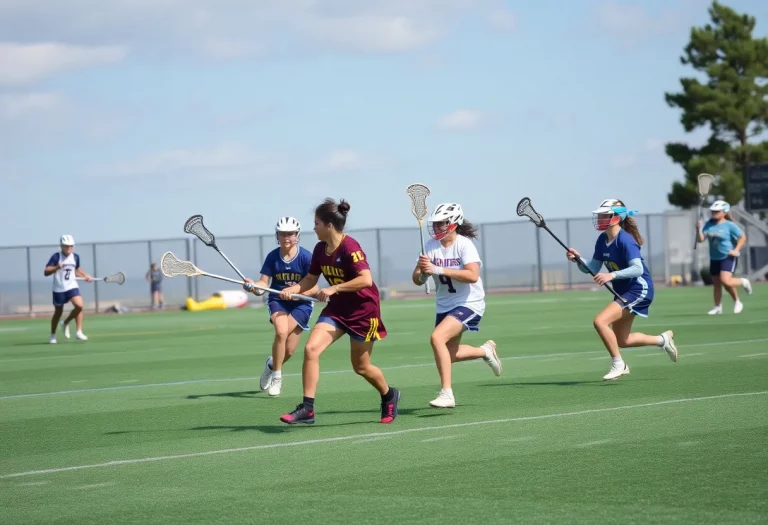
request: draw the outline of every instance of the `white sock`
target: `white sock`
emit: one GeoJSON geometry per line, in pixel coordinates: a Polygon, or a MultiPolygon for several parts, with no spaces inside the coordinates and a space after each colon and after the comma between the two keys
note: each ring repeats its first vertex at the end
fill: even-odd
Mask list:
{"type": "Polygon", "coordinates": [[[274,369],[273,368],[273,361],[272,356],[269,356],[267,360],[267,365],[270,370],[274,369]]]}
{"type": "Polygon", "coordinates": [[[615,357],[617,358],[612,358],[612,364],[614,368],[618,368],[622,369],[625,367],[625,363],[621,357],[615,357]]]}
{"type": "Polygon", "coordinates": [[[741,281],[742,287],[745,287],[746,289],[746,283],[749,281],[745,278],[742,278],[741,281]]]}
{"type": "Polygon", "coordinates": [[[281,379],[282,376],[281,371],[273,371],[272,375],[273,379],[281,379]]]}
{"type": "Polygon", "coordinates": [[[446,388],[442,389],[443,392],[451,396],[453,396],[453,393],[452,388],[450,388],[444,389],[446,388]]]}
{"type": "Polygon", "coordinates": [[[659,334],[657,342],[657,346],[662,347],[663,347],[665,343],[665,339],[664,336],[660,335],[659,334]]]}

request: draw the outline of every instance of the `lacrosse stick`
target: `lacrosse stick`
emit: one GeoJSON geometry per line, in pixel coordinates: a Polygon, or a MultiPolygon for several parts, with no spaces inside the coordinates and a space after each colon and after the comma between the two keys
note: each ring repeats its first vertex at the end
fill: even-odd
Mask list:
{"type": "MultiPolygon", "coordinates": [[[[166,252],[161,259],[161,271],[165,276],[170,278],[178,276],[194,277],[197,276],[206,276],[225,281],[241,285],[245,285],[245,282],[214,274],[209,273],[199,269],[192,262],[179,260],[172,252],[166,252]]],[[[299,299],[312,302],[318,302],[318,299],[300,294],[295,294],[290,296],[293,299],[299,299]]],[[[253,287],[275,293],[280,294],[280,291],[265,287],[257,286],[252,284],[253,287]]]]}
{"type": "Polygon", "coordinates": [[[190,233],[194,235],[206,245],[215,249],[244,281],[246,278],[244,275],[217,246],[215,240],[213,233],[208,230],[203,224],[203,219],[202,215],[194,215],[187,220],[184,226],[185,233],[190,233]]]}
{"type": "MultiPolygon", "coordinates": [[[[92,277],[92,281],[103,281],[107,283],[116,283],[121,286],[125,281],[125,274],[122,272],[118,272],[118,273],[104,277],[92,277]]],[[[76,280],[81,281],[85,281],[85,279],[81,277],[77,277],[76,280]]]]}
{"type": "MultiPolygon", "coordinates": [[[[421,254],[426,255],[425,243],[423,233],[423,221],[426,216],[427,212],[426,198],[430,195],[430,191],[428,187],[418,183],[409,185],[406,190],[406,194],[411,198],[411,210],[418,222],[421,241],[421,254]]],[[[425,282],[425,290],[426,294],[430,294],[430,287],[429,278],[425,282]]]]}
{"type": "MultiPolygon", "coordinates": [[[[525,197],[517,204],[517,212],[518,216],[529,218],[537,227],[543,228],[568,252],[570,252],[570,248],[563,243],[548,227],[544,219],[533,207],[529,198],[525,197]]],[[[603,284],[615,297],[624,303],[628,302],[624,298],[617,294],[610,283],[609,281],[603,284]]],[[[585,269],[594,277],[595,275],[588,266],[586,261],[580,257],[580,261],[585,269]]]]}
{"type": "MultiPolygon", "coordinates": [[[[699,209],[699,219],[703,221],[702,207],[714,181],[714,176],[707,173],[702,173],[698,175],[698,191],[700,196],[699,209]]],[[[698,228],[697,228],[694,245],[694,250],[697,250],[698,240],[698,228]]]]}

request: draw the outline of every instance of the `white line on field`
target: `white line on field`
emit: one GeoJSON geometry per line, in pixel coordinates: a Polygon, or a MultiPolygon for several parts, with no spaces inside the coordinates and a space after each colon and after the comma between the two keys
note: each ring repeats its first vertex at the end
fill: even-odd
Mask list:
{"type": "MultiPolygon", "coordinates": [[[[227,382],[255,381],[258,377],[242,377],[238,378],[213,378],[133,385],[127,385],[103,387],[23,394],[17,394],[0,396],[0,400],[40,397],[45,396],[100,392],[140,388],[178,386],[197,384],[227,382]]],[[[594,351],[542,354],[535,354],[504,357],[500,360],[512,360],[541,359],[559,357],[582,357],[588,355],[599,354],[606,355],[606,350],[594,351]]],[[[749,344],[768,341],[768,338],[734,341],[726,341],[677,345],[681,348],[706,347],[711,346],[749,344]]],[[[391,370],[430,367],[435,366],[433,361],[426,363],[420,363],[382,367],[382,370],[391,370]]],[[[322,371],[321,375],[332,374],[343,374],[352,373],[351,369],[340,370],[322,371]]],[[[646,350],[650,347],[634,348],[623,349],[624,352],[646,350]]],[[[300,377],[301,373],[283,374],[283,377],[300,377]]],[[[463,362],[462,365],[466,365],[470,362],[463,362]]],[[[597,360],[599,358],[588,358],[597,360]]]]}
{"type": "Polygon", "coordinates": [[[424,439],[420,441],[423,443],[432,442],[446,440],[455,438],[460,436],[456,435],[448,435],[446,436],[439,436],[439,437],[424,439]]]}
{"type": "Polygon", "coordinates": [[[614,440],[610,439],[604,439],[602,440],[598,440],[580,444],[576,445],[576,447],[580,448],[584,448],[606,444],[614,440]]]}
{"type": "Polygon", "coordinates": [[[37,475],[42,475],[91,469],[182,459],[260,450],[264,450],[349,441],[378,437],[389,437],[414,433],[498,424],[552,419],[659,406],[739,397],[760,396],[768,394],[768,391],[759,391],[716,395],[700,397],[673,399],[655,402],[631,405],[625,405],[569,412],[535,415],[492,420],[486,420],[437,426],[419,427],[387,432],[379,432],[300,441],[277,443],[245,447],[213,450],[173,455],[117,460],[107,462],[28,471],[0,475],[0,479],[6,479],[37,475]]]}
{"type": "Polygon", "coordinates": [[[0,328],[0,333],[5,332],[15,332],[24,331],[28,330],[28,327],[2,327],[4,328],[0,328]]]}
{"type": "Polygon", "coordinates": [[[78,490],[85,490],[89,489],[105,487],[109,486],[113,486],[117,483],[113,482],[105,482],[103,483],[91,484],[73,487],[78,490]]]}
{"type": "Polygon", "coordinates": [[[746,358],[762,356],[768,355],[768,353],[756,353],[758,354],[754,354],[742,355],[738,357],[746,358]]]}

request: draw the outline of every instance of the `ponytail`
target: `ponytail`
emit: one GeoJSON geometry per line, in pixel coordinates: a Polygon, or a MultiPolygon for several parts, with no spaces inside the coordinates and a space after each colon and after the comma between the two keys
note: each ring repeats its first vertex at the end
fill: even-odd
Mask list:
{"type": "Polygon", "coordinates": [[[476,239],[478,235],[477,234],[477,228],[470,222],[465,220],[462,224],[457,226],[456,231],[457,234],[467,237],[471,239],[476,239]]]}
{"type": "Polygon", "coordinates": [[[733,219],[729,211],[724,214],[725,219],[733,222],[733,219]]]}
{"type": "Polygon", "coordinates": [[[641,246],[645,243],[639,231],[638,226],[635,220],[627,216],[621,223],[621,227],[634,238],[638,245],[641,246]]]}

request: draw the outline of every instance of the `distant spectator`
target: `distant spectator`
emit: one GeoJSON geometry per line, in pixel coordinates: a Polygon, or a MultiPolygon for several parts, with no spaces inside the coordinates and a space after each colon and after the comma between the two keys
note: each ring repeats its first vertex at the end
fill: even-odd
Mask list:
{"type": "Polygon", "coordinates": [[[158,305],[160,309],[163,309],[163,304],[164,300],[161,288],[163,276],[156,263],[152,263],[150,269],[146,275],[146,279],[150,282],[152,298],[152,309],[154,310],[158,305]]]}

